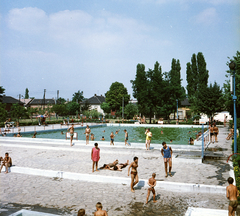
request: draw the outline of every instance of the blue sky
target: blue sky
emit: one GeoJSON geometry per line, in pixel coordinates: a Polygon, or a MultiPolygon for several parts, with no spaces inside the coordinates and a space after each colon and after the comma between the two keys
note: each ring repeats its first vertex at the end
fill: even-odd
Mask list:
{"type": "Polygon", "coordinates": [[[209,72],[209,82],[217,82],[222,86],[225,81],[225,75],[228,68],[226,64],[228,57],[234,56],[240,47],[240,0],[234,0],[100,0],[19,0],[0,0],[0,18],[1,22],[0,35],[0,85],[6,89],[5,94],[15,97],[19,94],[25,95],[25,88],[29,89],[30,97],[42,98],[44,89],[46,89],[46,98],[55,98],[58,90],[60,91],[60,97],[71,99],[73,93],[79,90],[83,91],[86,98],[93,96],[94,94],[103,95],[108,91],[111,84],[116,81],[123,83],[132,97],[132,87],[130,80],[135,78],[137,63],[145,64],[146,68],[152,68],[157,60],[161,64],[163,72],[170,70],[172,58],[180,59],[182,83],[186,88],[186,63],[190,61],[193,53],[203,52],[209,72]]]}

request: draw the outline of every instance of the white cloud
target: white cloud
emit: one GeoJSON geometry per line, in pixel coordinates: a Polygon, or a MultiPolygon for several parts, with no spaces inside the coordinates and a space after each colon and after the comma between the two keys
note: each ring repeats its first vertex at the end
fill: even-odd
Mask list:
{"type": "Polygon", "coordinates": [[[28,7],[29,8],[24,8],[20,9],[16,8],[9,11],[7,22],[8,23],[8,27],[14,30],[30,33],[38,33],[44,30],[45,30],[47,22],[48,22],[48,18],[45,12],[41,9],[28,7]]]}
{"type": "Polygon", "coordinates": [[[196,22],[200,24],[210,25],[214,23],[218,20],[218,16],[217,12],[215,8],[208,8],[198,14],[195,18],[196,18],[196,22]]]}

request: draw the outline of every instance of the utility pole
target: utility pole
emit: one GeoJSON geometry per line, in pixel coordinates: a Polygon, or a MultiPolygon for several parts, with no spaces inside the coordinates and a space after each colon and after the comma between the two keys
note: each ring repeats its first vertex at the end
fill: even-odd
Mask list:
{"type": "Polygon", "coordinates": [[[122,117],[124,120],[124,98],[123,96],[122,105],[122,117]]]}
{"type": "Polygon", "coordinates": [[[44,89],[43,104],[43,111],[45,108],[45,97],[46,89],[44,89]]]}
{"type": "Polygon", "coordinates": [[[58,103],[59,95],[59,90],[57,90],[57,101],[58,103]]]}

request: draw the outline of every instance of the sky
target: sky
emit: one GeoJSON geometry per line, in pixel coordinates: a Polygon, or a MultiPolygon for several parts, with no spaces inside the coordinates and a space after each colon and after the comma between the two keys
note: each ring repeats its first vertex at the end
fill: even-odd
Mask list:
{"type": "Polygon", "coordinates": [[[179,59],[181,64],[181,71],[182,85],[186,88],[186,64],[191,61],[192,53],[203,52],[209,73],[209,83],[215,81],[222,87],[226,79],[225,75],[228,68],[226,64],[229,58],[233,57],[240,48],[240,0],[234,0],[91,0],[0,0],[0,86],[4,86],[6,95],[18,98],[18,94],[25,95],[25,89],[28,88],[30,97],[43,98],[44,89],[46,89],[46,98],[56,98],[58,89],[60,97],[71,100],[74,92],[83,91],[84,98],[91,98],[94,94],[105,95],[113,82],[119,82],[124,84],[132,98],[132,85],[130,81],[135,79],[137,63],[144,64],[146,69],[153,68],[156,61],[160,63],[163,72],[170,71],[172,58],[179,59]]]}

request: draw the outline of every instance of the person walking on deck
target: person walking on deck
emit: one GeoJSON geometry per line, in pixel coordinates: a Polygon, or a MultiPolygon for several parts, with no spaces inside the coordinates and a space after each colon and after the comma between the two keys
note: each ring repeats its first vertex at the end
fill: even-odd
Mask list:
{"type": "Polygon", "coordinates": [[[94,149],[93,147],[91,153],[91,158],[93,162],[92,167],[92,172],[94,172],[94,167],[96,163],[96,171],[100,171],[98,169],[98,162],[100,159],[100,148],[98,148],[98,143],[93,144],[95,145],[94,149]]]}
{"type": "Polygon", "coordinates": [[[162,144],[163,148],[161,149],[161,153],[164,159],[165,169],[165,175],[166,173],[165,177],[168,177],[167,166],[168,168],[168,162],[169,164],[169,175],[172,177],[171,171],[172,167],[172,148],[169,146],[167,146],[166,142],[163,142],[162,144]]]}

